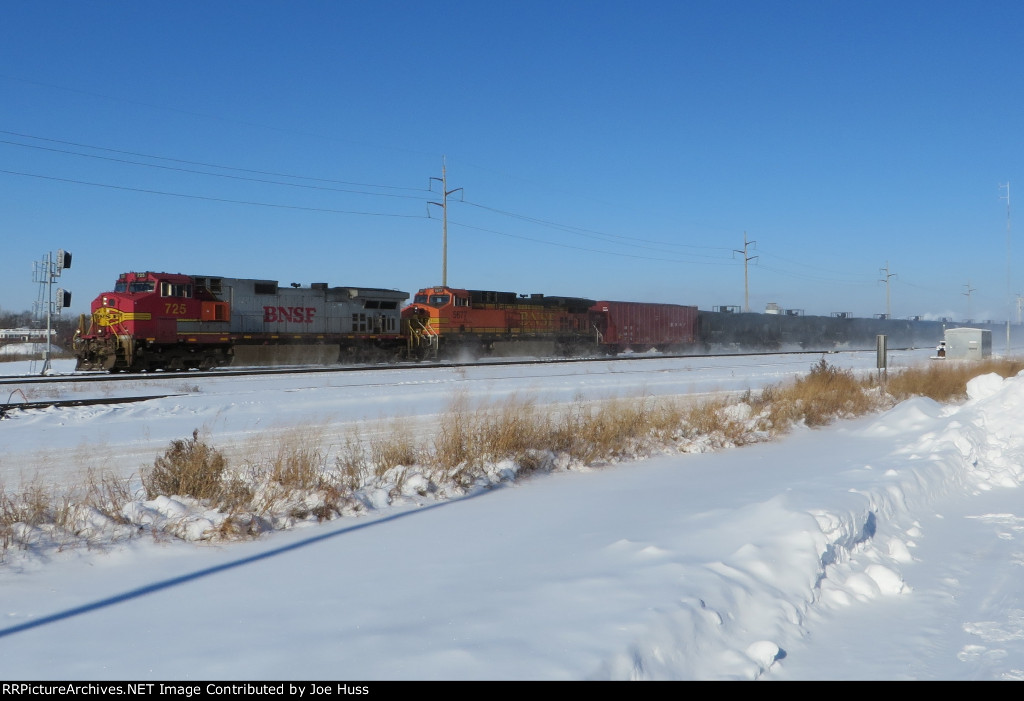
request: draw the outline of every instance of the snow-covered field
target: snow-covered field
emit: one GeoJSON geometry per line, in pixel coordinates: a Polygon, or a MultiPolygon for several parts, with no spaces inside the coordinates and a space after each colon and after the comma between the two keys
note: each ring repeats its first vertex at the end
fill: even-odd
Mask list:
{"type": "MultiPolygon", "coordinates": [[[[251,441],[288,435],[301,427],[315,427],[328,443],[341,440],[354,429],[374,430],[380,422],[403,417],[427,429],[458,400],[474,404],[531,399],[542,405],[623,397],[682,395],[696,396],[756,389],[806,373],[823,354],[809,354],[680,359],[649,359],[594,363],[559,363],[518,366],[454,366],[440,369],[411,367],[396,370],[245,377],[222,377],[197,372],[185,378],[120,381],[98,384],[33,385],[39,378],[26,376],[24,384],[9,386],[5,394],[18,387],[29,400],[89,397],[171,395],[161,400],[69,410],[38,410],[19,415],[17,422],[0,422],[0,483],[15,485],[25,477],[43,475],[52,482],[73,479],[85,468],[104,468],[127,476],[163,452],[171,440],[188,438],[196,428],[226,452],[243,451],[251,441]]],[[[833,366],[875,373],[876,354],[867,351],[824,355],[833,366]]],[[[928,350],[893,352],[889,361],[891,369],[926,361],[928,350]]],[[[28,372],[29,361],[0,364],[0,373],[14,376],[28,372]]],[[[53,361],[54,371],[72,372],[74,361],[53,361]]]]}
{"type": "MultiPolygon", "coordinates": [[[[947,407],[916,398],[884,414],[817,430],[801,429],[782,441],[708,454],[666,455],[637,463],[540,475],[445,502],[402,503],[359,518],[342,519],[235,544],[201,545],[144,537],[101,551],[78,549],[41,556],[12,550],[0,568],[0,676],[16,679],[1024,679],[1024,430],[1024,378],[974,380],[967,404],[947,407]]],[[[744,392],[806,372],[820,355],[496,367],[306,375],[297,377],[152,379],[133,392],[178,395],[137,404],[25,412],[0,422],[3,479],[8,485],[41,471],[52,482],[73,480],[84,467],[115,468],[129,474],[197,427],[217,446],[240,447],[257,435],[272,438],[313,422],[328,438],[400,415],[429,426],[457,399],[492,402],[515,396],[546,404],[615,397],[744,392]]],[[[828,355],[833,365],[874,373],[875,353],[828,355]]],[[[927,362],[928,351],[892,353],[890,367],[927,362]]],[[[56,394],[82,393],[81,386],[67,384],[56,394]]]]}

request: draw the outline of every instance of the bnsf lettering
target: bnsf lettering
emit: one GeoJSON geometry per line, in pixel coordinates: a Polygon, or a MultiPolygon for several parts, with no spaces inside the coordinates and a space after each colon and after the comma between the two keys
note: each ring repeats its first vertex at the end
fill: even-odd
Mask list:
{"type": "Polygon", "coordinates": [[[316,312],[316,308],[290,307],[282,307],[264,306],[264,316],[263,321],[266,323],[289,322],[296,323],[312,323],[316,312]]]}

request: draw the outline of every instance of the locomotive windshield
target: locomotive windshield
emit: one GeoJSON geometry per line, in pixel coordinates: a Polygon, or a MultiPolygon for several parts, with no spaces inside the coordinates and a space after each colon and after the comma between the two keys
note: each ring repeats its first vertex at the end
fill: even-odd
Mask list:
{"type": "Polygon", "coordinates": [[[424,304],[438,307],[447,305],[450,301],[450,295],[435,295],[417,294],[414,299],[414,304],[424,304]]]}
{"type": "Polygon", "coordinates": [[[134,293],[153,292],[155,289],[155,283],[151,281],[135,282],[129,284],[123,281],[118,281],[115,285],[114,292],[121,293],[134,293]]]}

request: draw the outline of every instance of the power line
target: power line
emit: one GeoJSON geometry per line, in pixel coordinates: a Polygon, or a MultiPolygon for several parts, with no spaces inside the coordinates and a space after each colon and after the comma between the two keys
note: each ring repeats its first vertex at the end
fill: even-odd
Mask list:
{"type": "Polygon", "coordinates": [[[681,263],[699,265],[732,265],[728,262],[714,263],[702,261],[680,260],[675,260],[663,257],[654,257],[595,249],[525,236],[514,234],[449,220],[449,224],[455,226],[486,233],[558,247],[613,256],[673,263],[681,263]]]}
{"type": "MultiPolygon", "coordinates": [[[[384,185],[330,179],[251,169],[194,161],[96,146],[0,130],[1,134],[96,150],[105,152],[176,163],[254,174],[344,185],[424,192],[428,191],[420,188],[384,185]]],[[[9,141],[0,141],[0,143],[91,158],[164,169],[223,177],[235,177],[239,179],[247,179],[236,176],[175,168],[106,157],[9,141]]],[[[269,182],[300,187],[313,187],[299,185],[292,183],[280,183],[273,181],[254,180],[258,182],[269,182]]],[[[360,193],[364,194],[384,194],[382,193],[360,193]]]]}
{"type": "Polygon", "coordinates": [[[653,240],[622,235],[612,234],[591,229],[583,228],[519,214],[468,201],[463,202],[468,205],[499,214],[567,232],[606,240],[613,242],[617,240],[628,241],[633,241],[663,246],[725,251],[730,250],[724,247],[700,246],[695,245],[653,240]]]}
{"type": "MultiPolygon", "coordinates": [[[[318,134],[306,131],[279,127],[252,121],[194,111],[120,97],[74,88],[0,74],[0,79],[34,85],[56,90],[84,95],[91,97],[145,107],[205,119],[226,123],[238,124],[280,133],[289,133],[324,140],[358,144],[362,146],[368,145],[364,142],[318,134]]],[[[376,148],[382,148],[390,150],[421,155],[437,155],[417,150],[391,146],[370,145],[376,148]]]]}
{"type": "Polygon", "coordinates": [[[428,217],[421,215],[374,212],[291,205],[245,200],[241,200],[172,192],[94,182],[0,169],[0,173],[25,177],[125,191],[215,202],[294,210],[353,215],[407,218],[423,219],[428,217]]]}

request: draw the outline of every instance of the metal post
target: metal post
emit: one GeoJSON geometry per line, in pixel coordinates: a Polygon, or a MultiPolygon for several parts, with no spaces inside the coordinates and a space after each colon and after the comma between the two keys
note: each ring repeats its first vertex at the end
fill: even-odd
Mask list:
{"type": "Polygon", "coordinates": [[[44,271],[47,287],[47,296],[46,313],[47,329],[44,348],[44,360],[41,374],[45,375],[49,372],[51,363],[51,353],[53,298],[52,292],[53,278],[53,259],[52,252],[48,252],[44,271]]]}
{"type": "Polygon", "coordinates": [[[879,382],[883,384],[883,375],[887,379],[887,335],[878,335],[876,338],[876,366],[878,370],[879,382]]]}

